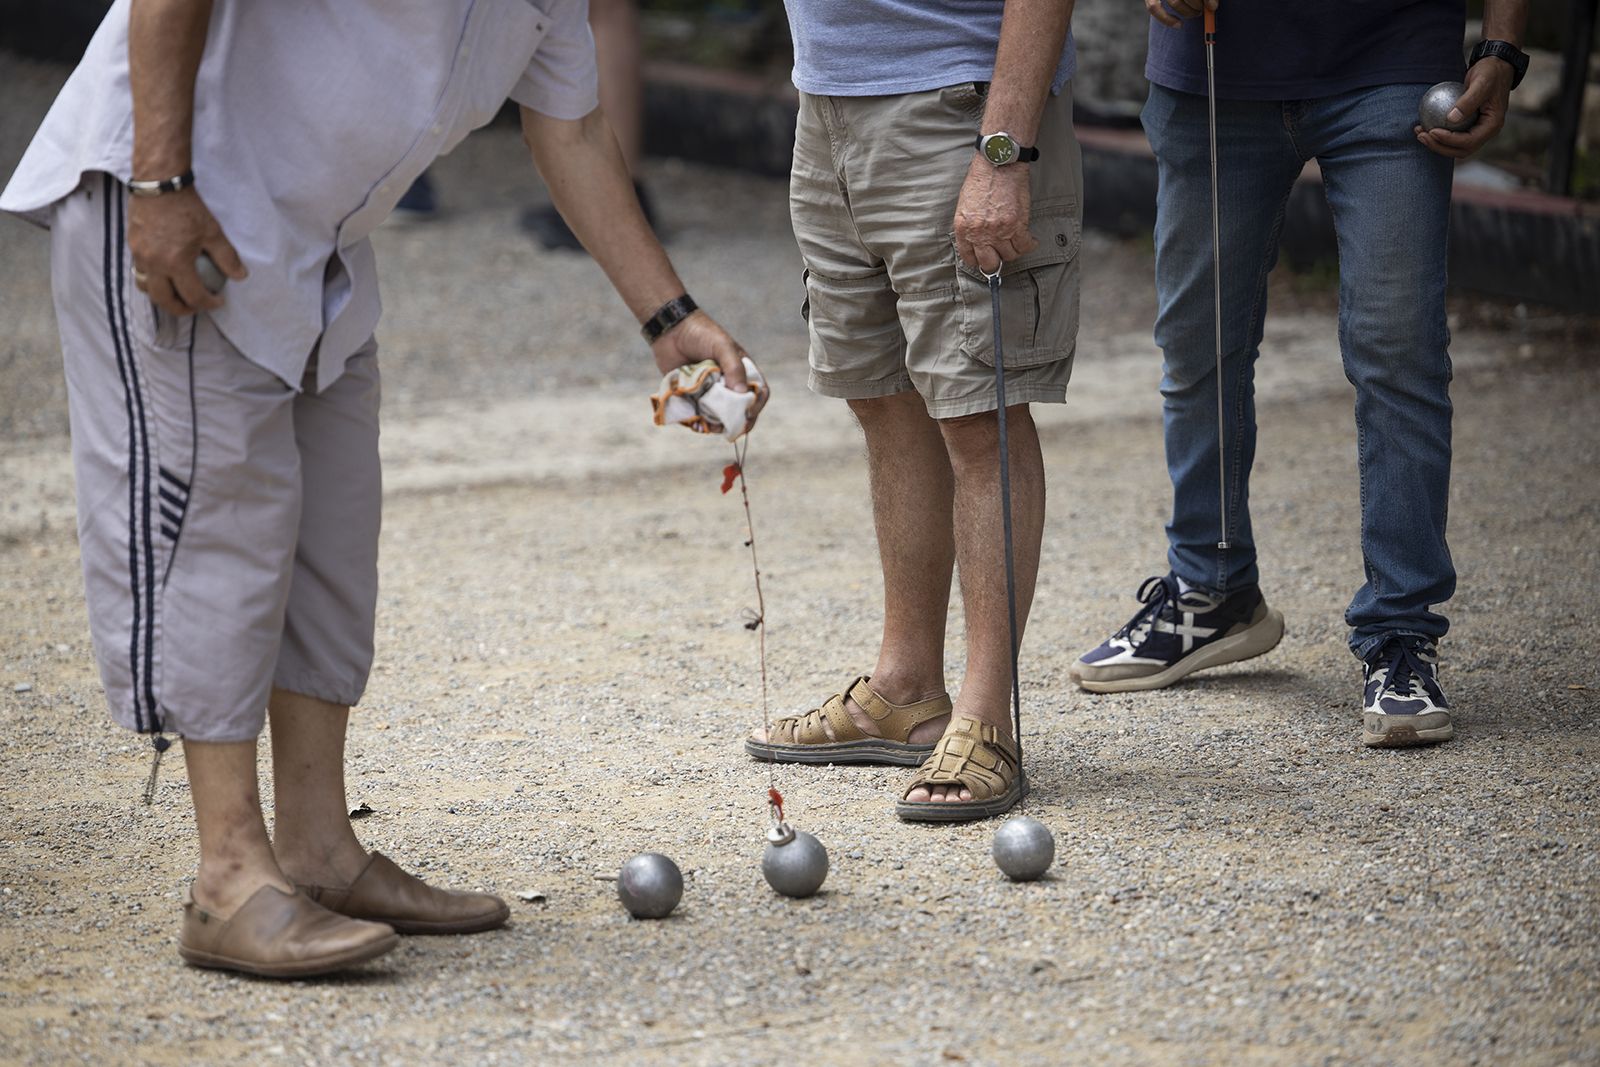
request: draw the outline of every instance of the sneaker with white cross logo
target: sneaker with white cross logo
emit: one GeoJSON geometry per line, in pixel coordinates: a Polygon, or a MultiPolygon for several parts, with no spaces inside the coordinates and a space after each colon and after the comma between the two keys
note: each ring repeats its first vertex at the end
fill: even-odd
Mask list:
{"type": "Polygon", "coordinates": [[[1429,638],[1396,636],[1388,639],[1366,658],[1363,719],[1363,744],[1369,747],[1408,747],[1430,744],[1451,739],[1454,735],[1453,720],[1439,681],[1437,647],[1429,638]]]}
{"type": "Polygon", "coordinates": [[[1273,649],[1283,637],[1284,621],[1282,614],[1266,605],[1257,585],[1238,590],[1219,598],[1195,589],[1183,590],[1174,575],[1147,578],[1137,593],[1143,605],[1130,621],[1100,645],[1078,659],[1071,668],[1071,678],[1084,690],[1103,693],[1148,690],[1166,687],[1196,671],[1259,656],[1273,649]]]}

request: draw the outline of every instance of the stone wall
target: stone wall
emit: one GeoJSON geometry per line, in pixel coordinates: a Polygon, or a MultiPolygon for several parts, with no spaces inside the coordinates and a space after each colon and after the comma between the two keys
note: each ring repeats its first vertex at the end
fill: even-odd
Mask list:
{"type": "Polygon", "coordinates": [[[1149,19],[1141,0],[1077,0],[1073,18],[1073,27],[1078,49],[1078,71],[1074,84],[1075,102],[1085,110],[1114,118],[1135,118],[1146,94],[1144,67],[1149,19]]]}

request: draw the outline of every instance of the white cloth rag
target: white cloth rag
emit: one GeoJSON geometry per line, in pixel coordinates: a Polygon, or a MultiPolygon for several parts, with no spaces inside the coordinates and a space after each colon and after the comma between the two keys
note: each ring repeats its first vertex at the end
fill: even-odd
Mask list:
{"type": "Polygon", "coordinates": [[[738,439],[748,430],[750,410],[769,392],[764,377],[752,361],[746,356],[743,363],[749,388],[747,392],[736,392],[725,385],[720,367],[714,360],[706,360],[677,368],[663,377],[659,392],[651,397],[655,424],[659,426],[678,424],[704,434],[722,434],[730,441],[738,439]]]}

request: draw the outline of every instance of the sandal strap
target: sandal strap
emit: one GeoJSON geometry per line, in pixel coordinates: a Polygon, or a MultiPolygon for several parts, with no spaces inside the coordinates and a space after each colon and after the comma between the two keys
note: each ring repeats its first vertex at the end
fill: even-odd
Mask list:
{"type": "Polygon", "coordinates": [[[908,741],[913,730],[923,723],[951,713],[952,703],[947,693],[913,703],[901,705],[891,704],[869,687],[869,676],[860,676],[848,688],[849,695],[872,719],[885,739],[902,742],[908,741]]]}
{"type": "Polygon", "coordinates": [[[800,715],[781,718],[773,722],[770,739],[781,744],[804,745],[817,745],[856,740],[868,736],[858,727],[846,708],[844,694],[836,693],[825,701],[820,707],[809,710],[800,715]],[[833,728],[831,738],[826,723],[833,728]]]}
{"type": "Polygon", "coordinates": [[[963,786],[971,792],[974,800],[982,801],[1000,797],[1010,790],[1019,773],[1019,760],[1014,746],[1001,738],[997,728],[970,717],[963,716],[953,719],[949,728],[903,792],[902,800],[915,788],[933,786],[963,786]]]}
{"type": "MultiPolygon", "coordinates": [[[[836,694],[826,701],[821,710],[833,730],[833,740],[837,742],[856,740],[867,736],[856,724],[845,706],[845,697],[841,694],[836,694]]],[[[823,740],[827,740],[825,734],[823,740]]]]}
{"type": "Polygon", "coordinates": [[[914,728],[924,722],[950,713],[952,705],[947,694],[906,705],[895,705],[886,701],[867,686],[868,676],[858,676],[845,690],[830,697],[821,706],[798,715],[781,718],[773,721],[770,739],[779,744],[817,745],[877,738],[861,729],[845,707],[846,693],[867,713],[878,726],[882,740],[906,742],[914,728]]]}

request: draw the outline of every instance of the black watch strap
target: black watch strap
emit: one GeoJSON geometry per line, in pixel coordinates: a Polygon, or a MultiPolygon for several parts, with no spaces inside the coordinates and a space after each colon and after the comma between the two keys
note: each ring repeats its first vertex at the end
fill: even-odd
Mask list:
{"type": "Polygon", "coordinates": [[[1514,69],[1512,89],[1517,88],[1525,77],[1529,64],[1529,56],[1510,42],[1502,40],[1482,40],[1472,49],[1469,66],[1485,58],[1498,58],[1508,63],[1514,69]]]}
{"type": "MultiPolygon", "coordinates": [[[[1029,163],[1037,161],[1040,157],[1040,152],[1037,147],[1025,146],[1016,143],[1013,138],[1012,142],[1015,146],[1017,152],[1015,159],[1007,162],[1016,162],[1029,163]]],[[[974,143],[975,150],[986,156],[984,143],[989,135],[979,133],[976,137],[974,143]]]]}
{"type": "Polygon", "coordinates": [[[641,325],[640,332],[647,342],[652,343],[668,331],[698,310],[698,304],[687,294],[683,294],[665,304],[641,325]]]}

